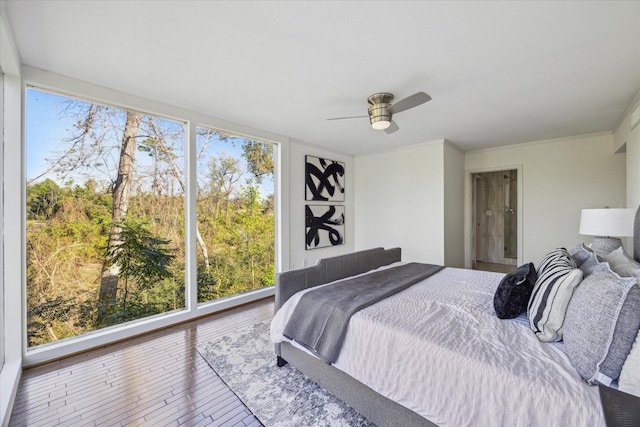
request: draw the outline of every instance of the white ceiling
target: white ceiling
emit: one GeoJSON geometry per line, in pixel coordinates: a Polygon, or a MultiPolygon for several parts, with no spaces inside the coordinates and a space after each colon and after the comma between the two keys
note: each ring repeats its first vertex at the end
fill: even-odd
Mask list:
{"type": "Polygon", "coordinates": [[[8,0],[6,7],[22,63],[231,121],[355,155],[445,138],[465,150],[612,130],[640,87],[640,1],[529,2],[485,1],[391,1],[280,1],[38,1],[8,0]],[[392,135],[371,129],[367,119],[327,121],[329,117],[366,115],[367,96],[380,91],[392,92],[398,100],[421,90],[431,95],[433,101],[394,116],[400,130],[392,135]]]}

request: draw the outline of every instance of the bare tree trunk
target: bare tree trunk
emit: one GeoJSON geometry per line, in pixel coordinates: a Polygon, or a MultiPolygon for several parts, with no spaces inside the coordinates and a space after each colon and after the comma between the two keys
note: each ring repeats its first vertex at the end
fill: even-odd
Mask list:
{"type": "MultiPolygon", "coordinates": [[[[139,113],[128,111],[121,146],[117,178],[113,185],[112,222],[117,223],[123,221],[127,213],[133,180],[135,164],[135,157],[137,145],[136,140],[138,133],[141,117],[139,113]]],[[[119,265],[110,263],[107,259],[102,269],[99,296],[98,322],[104,319],[106,307],[116,299],[117,293],[118,277],[120,269],[119,265]]],[[[119,243],[117,235],[121,231],[119,227],[112,225],[109,230],[108,250],[113,250],[119,243]]]]}
{"type": "MultiPolygon", "coordinates": [[[[186,186],[180,169],[173,159],[172,153],[166,145],[165,141],[160,132],[157,128],[153,119],[150,119],[150,124],[152,128],[159,146],[160,151],[165,155],[167,161],[170,165],[174,176],[180,185],[183,192],[186,194],[186,186]]],[[[201,250],[205,264],[205,268],[206,272],[209,272],[210,264],[207,247],[205,242],[200,232],[198,225],[196,223],[196,237],[198,245],[201,250]]]]}
{"type": "Polygon", "coordinates": [[[113,222],[121,222],[127,214],[133,179],[135,163],[136,146],[136,139],[141,119],[140,113],[128,112],[124,131],[118,171],[118,176],[113,188],[113,222]]]}
{"type": "Polygon", "coordinates": [[[207,247],[205,242],[200,233],[198,227],[196,227],[196,236],[198,244],[202,252],[203,257],[205,264],[205,271],[208,273],[210,269],[210,265],[207,247]]]}

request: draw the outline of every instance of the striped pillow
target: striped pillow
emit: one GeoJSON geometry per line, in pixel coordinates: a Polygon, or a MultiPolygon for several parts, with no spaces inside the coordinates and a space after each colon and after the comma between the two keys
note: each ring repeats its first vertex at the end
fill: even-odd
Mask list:
{"type": "Polygon", "coordinates": [[[531,329],[537,336],[540,341],[546,342],[562,340],[562,330],[568,305],[575,288],[582,280],[583,274],[565,248],[557,248],[546,255],[538,267],[538,275],[527,310],[531,329]]]}

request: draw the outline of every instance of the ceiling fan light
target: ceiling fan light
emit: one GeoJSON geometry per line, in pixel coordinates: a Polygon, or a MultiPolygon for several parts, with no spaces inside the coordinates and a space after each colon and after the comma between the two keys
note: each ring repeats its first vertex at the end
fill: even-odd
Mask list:
{"type": "Polygon", "coordinates": [[[376,121],[372,121],[371,126],[372,124],[373,129],[378,130],[382,130],[386,129],[390,126],[391,122],[388,120],[383,119],[376,121]]]}
{"type": "MultiPolygon", "coordinates": [[[[387,109],[389,105],[388,103],[381,103],[377,104],[372,104],[368,109],[369,116],[372,127],[377,130],[382,130],[386,129],[390,126],[391,122],[391,114],[387,109]]],[[[371,98],[369,101],[371,102],[371,98]]]]}

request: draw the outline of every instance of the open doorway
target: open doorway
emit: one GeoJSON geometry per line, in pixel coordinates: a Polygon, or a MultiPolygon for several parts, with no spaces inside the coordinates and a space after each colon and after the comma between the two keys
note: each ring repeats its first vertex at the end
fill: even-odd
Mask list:
{"type": "Polygon", "coordinates": [[[472,269],[502,272],[510,272],[517,266],[518,258],[518,169],[513,169],[506,170],[476,173],[472,174],[472,216],[473,220],[472,269]]]}

